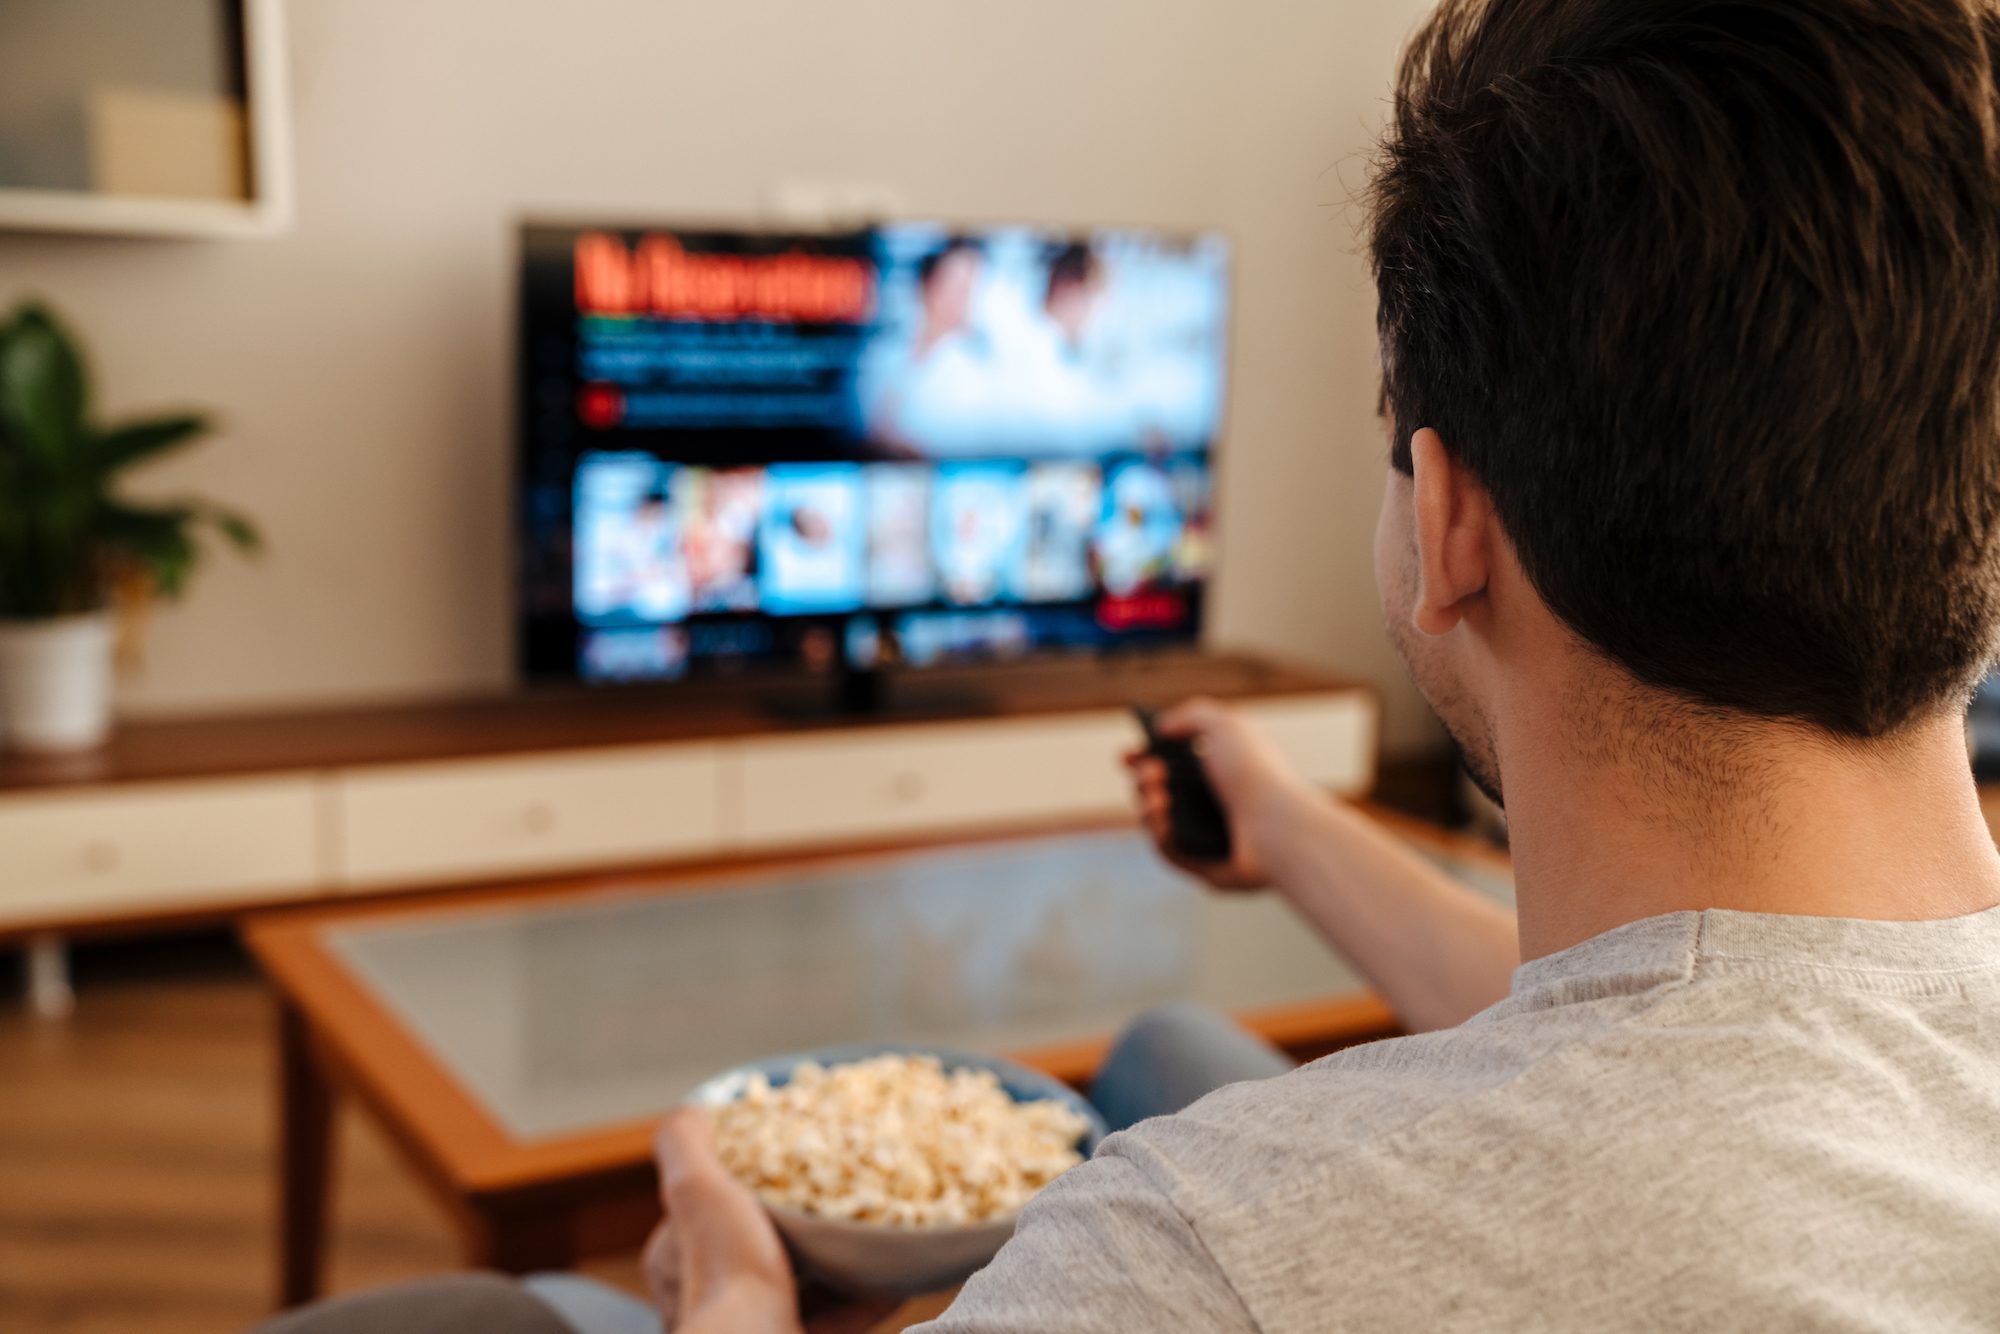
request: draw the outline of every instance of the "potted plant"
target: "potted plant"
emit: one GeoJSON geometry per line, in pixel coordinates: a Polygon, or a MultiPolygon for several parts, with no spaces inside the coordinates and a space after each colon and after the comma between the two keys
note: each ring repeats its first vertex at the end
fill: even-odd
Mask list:
{"type": "Polygon", "coordinates": [[[147,505],[124,498],[117,487],[124,470],[186,445],[209,430],[206,418],[192,414],[161,416],[105,428],[92,421],[88,378],[77,343],[49,310],[30,302],[0,324],[0,744],[45,751],[85,749],[101,743],[110,731],[115,599],[139,605],[153,597],[178,595],[198,559],[197,531],[208,528],[239,549],[254,550],[260,539],[249,521],[230,511],[199,499],[147,505]]]}

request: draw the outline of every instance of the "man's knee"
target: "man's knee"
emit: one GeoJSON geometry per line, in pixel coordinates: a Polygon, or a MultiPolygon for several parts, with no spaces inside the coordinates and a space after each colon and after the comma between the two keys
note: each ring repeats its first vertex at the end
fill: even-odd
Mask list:
{"type": "Polygon", "coordinates": [[[1130,1024],[1110,1050],[1091,1089],[1091,1098],[1114,1131],[1151,1117],[1177,1112],[1205,1095],[1228,1084],[1271,1077],[1292,1068],[1287,1057],[1216,1010],[1176,1000],[1148,1009],[1130,1024]]]}
{"type": "Polygon", "coordinates": [[[1170,1000],[1143,1011],[1126,1026],[1114,1044],[1114,1051],[1127,1050],[1137,1053],[1178,1052],[1201,1048],[1216,1040],[1242,1039],[1246,1036],[1234,1022],[1216,1010],[1190,1001],[1170,1000]]]}

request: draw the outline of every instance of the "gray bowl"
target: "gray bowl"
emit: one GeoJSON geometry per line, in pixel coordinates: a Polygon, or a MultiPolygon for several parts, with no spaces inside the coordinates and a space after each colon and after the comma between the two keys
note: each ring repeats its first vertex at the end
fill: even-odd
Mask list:
{"type": "MultiPolygon", "coordinates": [[[[828,1219],[768,1203],[764,1205],[803,1271],[835,1287],[852,1292],[905,1297],[938,1291],[959,1284],[986,1265],[1013,1234],[1015,1215],[970,1224],[915,1227],[828,1219]]],[[[744,1063],[709,1079],[690,1092],[684,1101],[713,1109],[739,1100],[753,1075],[762,1075],[774,1086],[783,1085],[797,1066],[810,1060],[824,1066],[850,1063],[886,1054],[932,1056],[948,1070],[967,1068],[993,1071],[1005,1091],[1017,1102],[1056,1099],[1077,1112],[1088,1127],[1077,1148],[1087,1159],[1107,1131],[1103,1119],[1083,1097],[1059,1081],[1014,1062],[956,1049],[926,1045],[873,1043],[833,1046],[744,1063]]]]}

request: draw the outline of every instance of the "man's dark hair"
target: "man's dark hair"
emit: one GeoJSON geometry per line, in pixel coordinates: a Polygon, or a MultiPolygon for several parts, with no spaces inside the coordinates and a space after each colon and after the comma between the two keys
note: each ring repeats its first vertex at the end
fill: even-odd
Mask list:
{"type": "Polygon", "coordinates": [[[1986,0],[1445,0],[1406,53],[1373,186],[1372,242],[1394,466],[1410,471],[1409,435],[1426,425],[1486,488],[1534,586],[1563,622],[1638,678],[1700,704],[1812,724],[1840,737],[1874,737],[1965,697],[1989,660],[2000,610],[1995,522],[2000,519],[2000,19],[1986,0]]]}
{"type": "Polygon", "coordinates": [[[1070,242],[1054,250],[1050,256],[1045,297],[1052,298],[1065,286],[1084,286],[1094,281],[1099,271],[1099,262],[1091,246],[1082,242],[1070,242]]]}
{"type": "Polygon", "coordinates": [[[917,266],[918,285],[927,287],[939,268],[950,256],[960,253],[969,253],[978,258],[984,258],[984,250],[976,240],[967,236],[955,235],[948,238],[935,249],[923,255],[917,266]]]}

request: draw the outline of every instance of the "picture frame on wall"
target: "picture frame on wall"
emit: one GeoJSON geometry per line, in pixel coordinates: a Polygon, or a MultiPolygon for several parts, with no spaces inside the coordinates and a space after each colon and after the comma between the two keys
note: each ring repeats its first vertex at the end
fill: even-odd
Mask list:
{"type": "Polygon", "coordinates": [[[263,235],[285,230],[292,215],[292,173],[282,0],[12,0],[0,8],[0,47],[10,72],[0,83],[0,229],[175,236],[263,235]]]}

